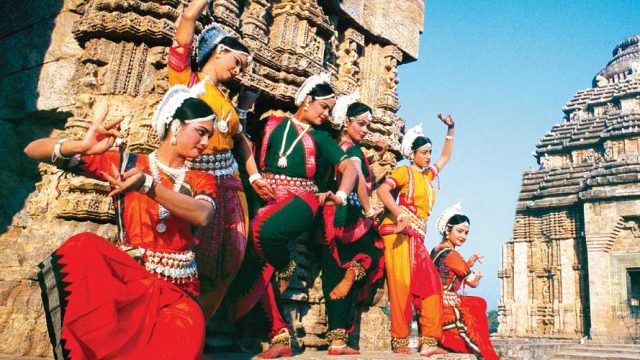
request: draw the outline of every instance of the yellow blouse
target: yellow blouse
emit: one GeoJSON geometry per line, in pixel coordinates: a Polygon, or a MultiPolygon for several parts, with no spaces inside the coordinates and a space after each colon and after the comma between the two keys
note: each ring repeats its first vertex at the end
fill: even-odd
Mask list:
{"type": "MultiPolygon", "coordinates": [[[[437,169],[434,164],[424,173],[413,166],[399,166],[389,175],[385,181],[393,189],[399,189],[399,205],[404,207],[406,202],[411,200],[416,209],[415,215],[426,222],[435,202],[436,192],[431,182],[434,180],[438,173],[437,169]]],[[[383,221],[383,224],[395,224],[395,218],[390,212],[383,221]]]]}
{"type": "MultiPolygon", "coordinates": [[[[213,133],[203,154],[219,153],[228,151],[233,148],[233,136],[240,132],[241,129],[238,115],[233,105],[220,89],[207,80],[205,86],[205,94],[199,97],[210,106],[217,116],[217,127],[231,114],[228,124],[228,131],[224,133],[218,129],[213,133]]],[[[168,66],[169,84],[174,85],[178,84],[189,85],[192,75],[192,71],[188,66],[184,71],[178,72],[168,66]]],[[[195,72],[199,82],[205,80],[205,76],[199,72],[195,72]]]]}

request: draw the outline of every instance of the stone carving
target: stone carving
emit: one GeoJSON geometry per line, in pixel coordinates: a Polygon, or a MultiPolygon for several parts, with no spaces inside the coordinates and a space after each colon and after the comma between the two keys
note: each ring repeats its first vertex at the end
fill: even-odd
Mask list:
{"type": "Polygon", "coordinates": [[[582,160],[584,162],[592,163],[595,162],[596,158],[596,154],[594,149],[588,149],[584,154],[582,160]]]}
{"type": "Polygon", "coordinates": [[[344,39],[340,44],[338,50],[338,56],[337,61],[339,70],[338,75],[338,87],[341,92],[346,93],[351,93],[358,87],[361,71],[359,61],[363,46],[364,39],[363,35],[353,29],[348,29],[344,35],[344,39]]]}
{"type": "MultiPolygon", "coordinates": [[[[397,65],[415,60],[419,34],[422,30],[422,9],[413,7],[394,9],[402,27],[392,26],[395,20],[378,11],[386,3],[382,0],[373,0],[358,12],[364,17],[355,17],[350,3],[336,2],[332,5],[314,0],[215,0],[202,18],[195,31],[216,20],[229,32],[241,37],[256,59],[238,81],[228,84],[229,95],[233,98],[242,84],[263,90],[256,107],[256,115],[260,118],[271,113],[286,114],[293,110],[293,97],[298,87],[309,75],[327,71],[333,75],[340,92],[360,88],[365,102],[372,106],[374,118],[371,132],[365,141],[366,152],[371,153],[374,141],[385,138],[392,147],[374,170],[379,177],[394,166],[405,121],[396,114],[399,107],[397,65]]],[[[90,125],[95,108],[110,106],[110,117],[123,116],[124,148],[146,154],[159,145],[149,122],[155,106],[168,87],[166,70],[167,54],[184,2],[177,0],[61,0],[57,2],[35,0],[15,4],[14,12],[28,14],[47,13],[52,28],[42,30],[34,25],[32,30],[44,38],[50,37],[49,29],[62,36],[52,36],[48,49],[72,48],[66,59],[68,76],[62,86],[67,94],[65,104],[42,108],[20,108],[15,112],[30,115],[15,120],[15,124],[25,124],[36,129],[32,133],[47,136],[53,126],[65,129],[52,135],[72,138],[80,138],[90,125]],[[35,112],[38,119],[50,119],[45,125],[33,120],[35,112]]],[[[11,343],[0,343],[0,353],[27,356],[45,356],[50,354],[38,288],[34,281],[36,264],[69,236],[84,231],[93,231],[114,241],[116,233],[113,223],[113,208],[107,184],[72,175],[62,176],[50,166],[40,166],[41,178],[21,211],[2,215],[7,223],[15,215],[7,232],[1,234],[0,286],[10,292],[11,305],[0,305],[0,334],[2,338],[21,339],[11,343]]],[[[308,238],[296,245],[296,258],[301,265],[290,290],[285,296],[287,315],[292,319],[300,346],[309,347],[323,346],[326,321],[317,264],[315,243],[308,238]]],[[[385,292],[380,289],[368,307],[359,310],[363,326],[353,339],[359,339],[361,348],[387,347],[387,319],[382,310],[386,303],[385,292]]],[[[3,23],[9,34],[18,33],[26,25],[3,13],[3,23]]],[[[233,326],[217,322],[212,326],[222,338],[232,333],[233,326]]],[[[26,84],[35,80],[19,71],[15,81],[26,84]]],[[[54,94],[44,92],[32,104],[47,102],[54,94]]],[[[12,154],[19,154],[26,143],[21,143],[10,150],[12,154]]],[[[21,182],[20,175],[12,175],[6,182],[21,182]]],[[[38,96],[36,91],[25,91],[25,96],[38,96]]],[[[3,89],[2,99],[13,96],[3,89]]],[[[29,64],[29,70],[42,64],[29,64]]]]}
{"type": "Polygon", "coordinates": [[[604,144],[604,156],[606,161],[612,160],[614,156],[613,149],[613,143],[610,141],[605,141],[604,144]]]}
{"type": "Polygon", "coordinates": [[[640,118],[633,114],[640,112],[640,103],[633,101],[640,90],[640,82],[624,75],[640,63],[639,36],[633,36],[616,46],[614,58],[595,78],[593,87],[576,93],[562,109],[570,118],[554,126],[536,146],[535,156],[540,159],[541,168],[524,172],[512,238],[503,248],[502,267],[499,273],[503,289],[499,309],[499,334],[511,337],[546,337],[579,338],[589,335],[596,340],[631,341],[615,314],[621,306],[617,294],[627,293],[626,274],[621,274],[614,265],[623,258],[635,261],[640,258],[640,246],[637,241],[640,232],[636,215],[640,212],[640,161],[637,155],[640,118]],[[625,113],[616,111],[616,104],[627,104],[625,113]],[[584,117],[583,109],[596,109],[595,114],[584,117]],[[554,164],[555,159],[564,159],[564,163],[554,164]],[[598,161],[601,155],[606,161],[598,161]]]}

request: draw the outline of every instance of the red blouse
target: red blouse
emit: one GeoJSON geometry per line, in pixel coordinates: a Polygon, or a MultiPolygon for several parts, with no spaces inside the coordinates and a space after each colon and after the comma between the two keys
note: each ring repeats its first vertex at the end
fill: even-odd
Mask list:
{"type": "MultiPolygon", "coordinates": [[[[124,234],[121,233],[121,240],[125,245],[139,246],[149,250],[156,250],[168,252],[183,251],[188,250],[194,241],[193,233],[194,227],[186,221],[172,214],[164,221],[166,225],[166,231],[162,233],[156,231],[159,217],[158,213],[159,209],[158,203],[146,195],[135,191],[129,191],[123,195],[121,204],[116,203],[116,207],[122,209],[119,215],[123,224],[124,234]]],[[[120,168],[120,151],[110,151],[99,155],[87,155],[79,157],[79,163],[71,161],[68,170],[102,181],[106,181],[102,173],[113,174],[113,168],[120,168]]],[[[192,197],[207,197],[211,200],[215,199],[216,193],[216,180],[214,176],[205,172],[197,171],[187,171],[182,185],[179,192],[192,197]]],[[[135,156],[135,166],[148,174],[152,173],[150,167],[148,156],[129,154],[135,156]]],[[[173,179],[160,171],[161,184],[173,190],[173,179]]]]}

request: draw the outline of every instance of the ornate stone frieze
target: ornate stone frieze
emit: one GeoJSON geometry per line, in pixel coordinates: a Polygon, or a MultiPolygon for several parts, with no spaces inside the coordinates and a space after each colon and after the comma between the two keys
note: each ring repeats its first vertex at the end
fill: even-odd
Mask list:
{"type": "MultiPolygon", "coordinates": [[[[392,149],[377,164],[374,171],[378,177],[389,171],[395,164],[404,122],[396,113],[399,107],[397,92],[397,67],[404,62],[413,61],[417,55],[418,35],[422,29],[422,1],[410,1],[409,6],[394,9],[402,26],[388,26],[383,9],[389,5],[380,0],[361,2],[363,21],[354,18],[348,11],[353,2],[322,2],[314,0],[213,0],[197,24],[196,32],[214,20],[248,46],[255,60],[238,79],[225,85],[232,98],[237,95],[241,85],[262,89],[262,93],[255,108],[258,119],[270,114],[288,114],[294,109],[293,98],[298,88],[308,76],[325,71],[330,73],[339,93],[360,89],[363,101],[373,108],[372,130],[364,142],[367,154],[372,155],[375,141],[385,139],[392,149]]],[[[54,36],[42,32],[43,38],[51,37],[50,50],[73,49],[64,57],[68,64],[65,80],[68,85],[68,99],[58,101],[37,116],[64,119],[64,131],[53,135],[77,139],[82,137],[95,119],[96,111],[109,106],[108,120],[122,116],[121,131],[124,135],[123,148],[136,153],[148,153],[159,145],[150,123],[155,106],[168,88],[166,68],[168,52],[181,13],[188,2],[177,0],[63,0],[58,15],[52,23],[54,36]]],[[[70,236],[83,231],[92,231],[114,241],[113,205],[108,184],[78,176],[62,175],[48,166],[40,166],[42,179],[25,203],[25,208],[16,215],[8,233],[0,235],[0,243],[8,251],[5,262],[0,261],[0,278],[5,279],[8,271],[21,282],[33,282],[37,262],[70,236]],[[7,264],[18,257],[10,254],[20,254],[20,260],[7,264]],[[21,275],[14,275],[18,268],[21,275]]],[[[285,297],[286,316],[293,323],[299,346],[304,347],[324,346],[327,324],[316,250],[313,243],[304,238],[305,243],[296,243],[294,256],[301,266],[285,297]]],[[[0,343],[0,353],[39,356],[50,354],[40,303],[29,301],[39,306],[28,310],[21,306],[0,307],[0,334],[27,340],[10,350],[0,343]]],[[[351,337],[365,349],[388,347],[388,341],[379,341],[388,331],[387,317],[381,309],[386,303],[386,293],[382,287],[369,302],[374,307],[359,310],[362,328],[351,337]]],[[[49,8],[61,2],[35,0],[16,4],[22,12],[31,14],[34,6],[49,8]]],[[[38,299],[38,288],[33,286],[19,288],[30,294],[23,299],[38,299]]],[[[40,96],[37,102],[50,101],[51,94],[30,92],[28,96],[40,96]]],[[[16,31],[23,28],[24,23],[9,26],[16,31]]],[[[12,288],[0,280],[0,286],[12,288]]]]}

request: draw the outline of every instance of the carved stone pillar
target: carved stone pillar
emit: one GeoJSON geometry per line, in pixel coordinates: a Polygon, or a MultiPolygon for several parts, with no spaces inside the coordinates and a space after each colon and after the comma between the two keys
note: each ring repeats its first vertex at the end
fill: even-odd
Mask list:
{"type": "Polygon", "coordinates": [[[361,74],[360,60],[364,51],[364,35],[354,29],[350,28],[344,32],[343,38],[338,47],[337,57],[338,71],[338,77],[337,88],[340,93],[351,93],[359,86],[361,74]]]}

